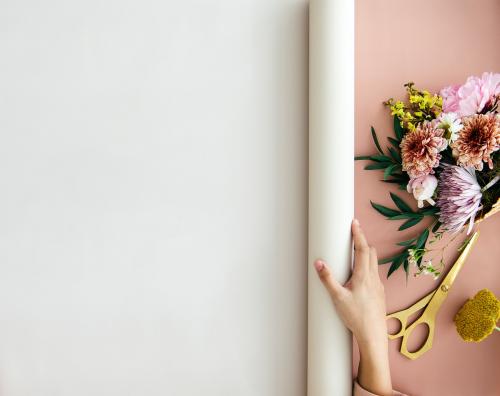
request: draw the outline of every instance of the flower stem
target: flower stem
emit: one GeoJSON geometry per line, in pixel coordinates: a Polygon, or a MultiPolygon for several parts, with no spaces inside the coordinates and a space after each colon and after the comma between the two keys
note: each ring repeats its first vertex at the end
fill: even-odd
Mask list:
{"type": "Polygon", "coordinates": [[[498,175],[495,177],[487,184],[481,189],[481,193],[482,193],[491,187],[495,184],[500,180],[500,176],[498,175]]]}

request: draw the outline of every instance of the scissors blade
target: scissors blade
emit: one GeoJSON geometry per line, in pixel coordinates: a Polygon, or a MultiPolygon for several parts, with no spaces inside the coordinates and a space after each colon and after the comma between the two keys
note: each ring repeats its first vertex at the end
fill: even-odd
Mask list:
{"type": "Polygon", "coordinates": [[[455,262],[450,270],[437,289],[423,313],[422,316],[427,318],[428,321],[434,321],[435,318],[442,304],[447,297],[450,289],[467,258],[470,253],[473,246],[477,240],[480,233],[477,230],[467,243],[465,247],[458,258],[455,262]]]}
{"type": "Polygon", "coordinates": [[[451,286],[454,282],[459,272],[466,260],[470,253],[473,246],[477,240],[479,235],[479,231],[476,231],[467,243],[465,247],[456,261],[446,276],[441,283],[440,288],[443,292],[447,292],[451,286]]]}

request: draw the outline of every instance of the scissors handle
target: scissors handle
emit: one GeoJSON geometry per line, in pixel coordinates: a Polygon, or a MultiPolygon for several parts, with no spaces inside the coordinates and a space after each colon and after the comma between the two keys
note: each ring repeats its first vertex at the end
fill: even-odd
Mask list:
{"type": "Polygon", "coordinates": [[[407,326],[409,317],[425,307],[429,302],[435,294],[435,289],[433,291],[406,309],[401,311],[395,312],[386,316],[386,320],[389,319],[397,319],[400,323],[400,328],[398,332],[393,334],[388,333],[389,339],[395,339],[403,336],[407,330],[407,326]]]}
{"type": "Polygon", "coordinates": [[[407,328],[404,332],[401,345],[400,352],[409,359],[414,360],[418,358],[430,349],[432,348],[433,339],[434,337],[435,315],[435,311],[433,317],[431,317],[427,314],[420,317],[407,328]],[[412,333],[414,329],[421,325],[426,325],[428,329],[428,333],[426,336],[425,342],[416,350],[413,352],[409,351],[407,345],[408,340],[412,333]]]}
{"type": "Polygon", "coordinates": [[[402,341],[400,351],[403,355],[413,360],[418,358],[432,347],[434,333],[435,319],[442,303],[446,298],[449,290],[465,261],[478,237],[479,232],[476,232],[467,243],[461,254],[444,279],[439,287],[417,302],[408,308],[386,316],[386,319],[395,318],[401,323],[401,328],[396,334],[388,334],[390,339],[402,337],[402,341]],[[407,347],[408,340],[415,328],[424,324],[428,327],[428,334],[426,339],[422,346],[414,352],[410,352],[407,347]],[[425,310],[417,320],[407,327],[409,317],[425,307],[425,310]]]}

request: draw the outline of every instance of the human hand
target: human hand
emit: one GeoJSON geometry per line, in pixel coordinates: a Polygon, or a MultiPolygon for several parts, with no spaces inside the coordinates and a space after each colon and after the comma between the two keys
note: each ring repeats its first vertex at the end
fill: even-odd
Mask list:
{"type": "Polygon", "coordinates": [[[331,296],[337,312],[344,323],[352,332],[358,343],[361,357],[358,378],[360,385],[371,392],[381,395],[392,394],[392,390],[388,357],[388,346],[384,287],[379,278],[377,254],[375,248],[369,246],[358,221],[354,220],[352,224],[352,231],[354,243],[354,267],[352,275],[346,284],[342,286],[334,277],[325,261],[320,259],[315,261],[314,265],[321,280],[331,296]]]}
{"type": "Polygon", "coordinates": [[[344,323],[353,333],[359,343],[370,342],[375,338],[382,336],[383,340],[387,339],[385,316],[386,316],[384,287],[379,278],[377,254],[375,248],[369,246],[358,221],[354,220],[352,224],[352,231],[354,243],[354,267],[352,275],[348,282],[343,286],[336,280],[326,262],[322,260],[316,260],[314,264],[320,278],[330,295],[337,311],[344,323]]]}

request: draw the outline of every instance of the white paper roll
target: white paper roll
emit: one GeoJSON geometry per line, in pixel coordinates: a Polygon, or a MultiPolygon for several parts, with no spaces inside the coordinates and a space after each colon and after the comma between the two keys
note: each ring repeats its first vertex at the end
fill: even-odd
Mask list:
{"type": "Polygon", "coordinates": [[[352,394],[352,348],[351,335],[335,312],[331,300],[318,279],[312,264],[315,259],[322,258],[328,262],[336,278],[343,283],[348,279],[351,268],[351,241],[350,226],[353,215],[354,155],[354,0],[310,0],[310,9],[309,80],[310,84],[309,103],[309,231],[308,314],[308,396],[343,396],[352,394]]]}

